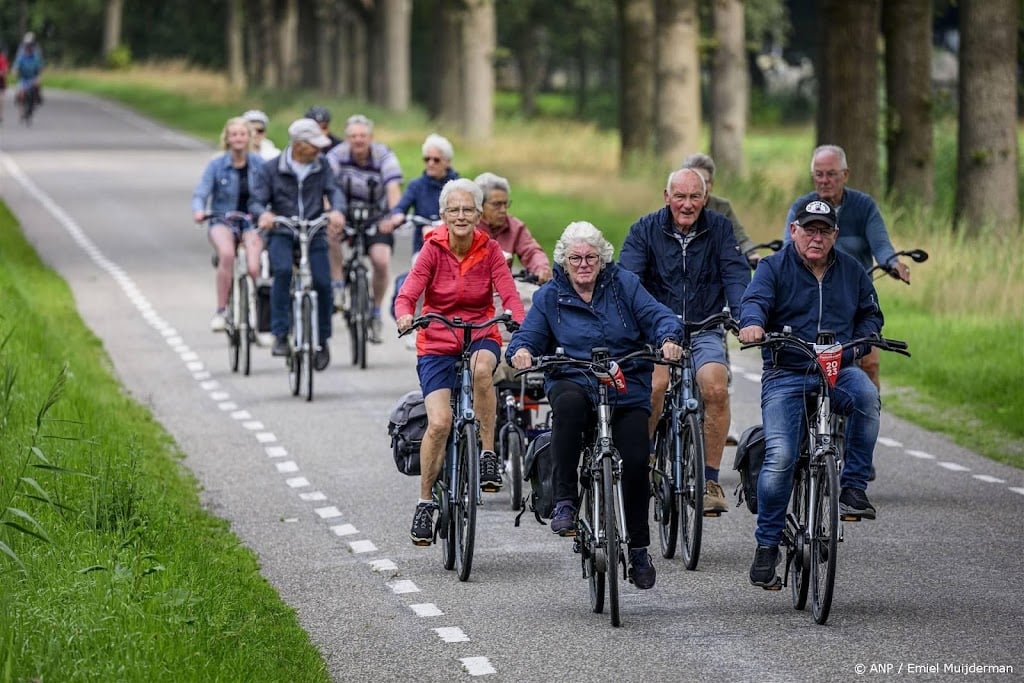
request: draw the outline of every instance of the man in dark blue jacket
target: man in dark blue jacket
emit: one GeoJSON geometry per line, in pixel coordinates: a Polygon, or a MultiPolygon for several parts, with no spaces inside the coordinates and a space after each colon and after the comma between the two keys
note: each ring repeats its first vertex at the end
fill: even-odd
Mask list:
{"type": "MultiPolygon", "coordinates": [[[[740,341],[748,344],[763,339],[765,332],[781,332],[787,325],[799,339],[814,341],[821,330],[831,330],[839,343],[880,333],[884,322],[872,281],[857,259],[834,248],[838,230],[835,208],[815,194],[799,209],[790,227],[790,242],[779,252],[762,259],[743,298],[740,341]]],[[[757,545],[749,581],[771,591],[782,585],[775,571],[802,430],[806,392],[818,388],[818,372],[809,367],[815,362],[796,352],[774,354],[763,348],[762,405],[766,450],[758,481],[757,545]]],[[[879,427],[880,401],[876,386],[853,362],[867,350],[856,347],[845,353],[831,399],[835,411],[847,415],[846,442],[839,503],[841,514],[874,520],[876,512],[865,493],[879,427]]]]}
{"type": "MultiPolygon", "coordinates": [[[[619,265],[639,275],[645,288],[659,301],[667,306],[686,323],[695,323],[720,312],[727,304],[735,317],[739,314],[742,295],[750,279],[749,265],[741,254],[730,221],[720,214],[704,209],[708,194],[706,182],[699,172],[691,168],[683,168],[670,173],[664,193],[665,207],[640,218],[631,228],[620,253],[619,265]]],[[[710,330],[690,339],[699,388],[705,404],[704,438],[705,442],[705,513],[716,515],[728,510],[728,504],[718,482],[720,465],[730,422],[728,386],[729,377],[723,330],[710,330]]],[[[648,428],[652,436],[662,409],[669,380],[668,368],[658,364],[653,373],[652,412],[648,428]]]]}

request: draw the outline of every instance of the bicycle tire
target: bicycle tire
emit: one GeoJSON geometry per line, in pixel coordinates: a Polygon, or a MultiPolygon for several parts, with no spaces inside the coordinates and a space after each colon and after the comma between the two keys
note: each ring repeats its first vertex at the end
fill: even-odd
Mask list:
{"type": "Polygon", "coordinates": [[[680,533],[682,537],[682,555],[687,570],[695,570],[698,565],[702,542],[702,529],[704,514],[703,504],[705,483],[704,473],[705,459],[703,432],[697,413],[688,413],[684,420],[683,433],[679,436],[682,462],[682,478],[676,506],[680,517],[680,533]]]}
{"type": "MultiPolygon", "coordinates": [[[[227,320],[225,329],[228,342],[228,352],[229,366],[232,372],[238,372],[240,363],[240,346],[238,333],[238,329],[233,320],[227,320]]],[[[235,299],[236,293],[233,288],[229,290],[226,304],[226,308],[230,315],[234,316],[234,312],[236,308],[236,303],[235,299]]]]}
{"type": "MultiPolygon", "coordinates": [[[[303,367],[303,358],[302,349],[303,341],[301,338],[302,330],[301,321],[294,321],[291,341],[287,363],[289,374],[289,384],[291,392],[293,396],[298,396],[301,389],[301,379],[303,367]]],[[[300,319],[301,317],[301,306],[296,306],[293,299],[293,304],[292,309],[294,318],[297,312],[300,319]]]]}
{"type": "Polygon", "coordinates": [[[499,454],[503,462],[505,475],[504,480],[508,484],[510,497],[511,509],[516,511],[522,508],[523,502],[523,475],[525,443],[525,437],[515,424],[506,423],[501,429],[499,436],[499,454]]]}
{"type": "Polygon", "coordinates": [[[455,432],[454,426],[446,446],[446,457],[441,472],[439,528],[438,534],[443,539],[442,548],[442,561],[444,569],[451,570],[455,568],[456,562],[455,511],[455,503],[452,498],[453,489],[450,474],[451,458],[455,457],[454,452],[455,445],[453,441],[455,432]]]}
{"type": "Polygon", "coordinates": [[[787,517],[787,522],[791,521],[790,528],[786,530],[792,534],[791,546],[787,548],[787,556],[790,588],[793,605],[796,610],[805,609],[809,586],[810,558],[806,543],[808,514],[810,502],[810,490],[808,482],[808,471],[802,459],[795,468],[794,483],[790,504],[790,513],[787,517]]]}
{"type": "Polygon", "coordinates": [[[242,275],[238,281],[238,314],[235,332],[240,349],[240,364],[243,374],[247,377],[251,372],[251,350],[253,330],[250,324],[250,295],[249,280],[247,275],[242,275]]]}
{"type": "Polygon", "coordinates": [[[608,591],[608,599],[610,619],[612,626],[620,626],[618,572],[621,553],[620,537],[617,523],[616,488],[613,476],[613,464],[612,457],[604,456],[602,463],[602,495],[604,543],[607,560],[605,573],[608,591]]]}
{"type": "Polygon", "coordinates": [[[816,503],[815,528],[811,536],[810,550],[812,589],[811,595],[812,611],[816,623],[823,624],[827,621],[833,596],[838,544],[839,506],[838,498],[839,494],[838,470],[835,458],[830,454],[826,454],[815,485],[817,489],[816,503]]]}
{"type": "Polygon", "coordinates": [[[677,545],[679,525],[679,520],[673,474],[673,466],[669,448],[671,428],[671,420],[663,419],[659,422],[655,439],[655,461],[651,476],[654,506],[653,516],[658,526],[660,544],[662,556],[667,559],[674,557],[677,545]]]}
{"type": "Polygon", "coordinates": [[[358,366],[362,369],[366,369],[367,357],[368,324],[371,314],[369,292],[366,272],[358,272],[352,279],[352,285],[355,289],[351,298],[351,305],[348,315],[348,325],[350,333],[352,364],[358,366]]]}
{"type": "Polygon", "coordinates": [[[592,474],[588,483],[583,487],[581,505],[578,512],[579,518],[577,536],[580,540],[580,548],[582,555],[584,574],[587,576],[592,613],[601,613],[604,608],[605,586],[605,576],[604,567],[606,563],[599,561],[598,554],[601,550],[598,544],[598,519],[594,519],[595,501],[599,498],[597,489],[599,485],[592,474]]]}
{"type": "Polygon", "coordinates": [[[304,370],[306,394],[306,402],[312,401],[313,395],[314,357],[316,350],[314,346],[312,329],[313,309],[313,302],[309,294],[304,294],[302,301],[302,310],[303,344],[300,353],[305,356],[305,365],[304,370]]]}
{"type": "Polygon", "coordinates": [[[455,519],[455,533],[457,540],[456,565],[459,580],[464,582],[468,580],[471,571],[475,544],[475,535],[477,504],[480,488],[480,451],[475,424],[465,424],[459,441],[458,454],[459,459],[458,478],[459,485],[456,490],[455,519]]]}

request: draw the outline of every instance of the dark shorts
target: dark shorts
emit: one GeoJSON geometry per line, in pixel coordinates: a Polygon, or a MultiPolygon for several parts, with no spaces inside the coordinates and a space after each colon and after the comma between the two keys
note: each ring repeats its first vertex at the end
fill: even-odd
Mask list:
{"type": "Polygon", "coordinates": [[[728,367],[729,365],[726,355],[725,336],[722,330],[713,329],[705,331],[691,339],[691,346],[694,362],[694,368],[698,370],[707,363],[719,363],[728,367]]]}
{"type": "MultiPolygon", "coordinates": [[[[460,356],[454,355],[423,355],[418,358],[417,365],[417,372],[422,392],[424,396],[441,389],[452,389],[457,385],[456,368],[460,356]]],[[[471,344],[471,354],[481,349],[490,351],[499,360],[500,347],[496,342],[490,339],[481,339],[471,344]]]]}

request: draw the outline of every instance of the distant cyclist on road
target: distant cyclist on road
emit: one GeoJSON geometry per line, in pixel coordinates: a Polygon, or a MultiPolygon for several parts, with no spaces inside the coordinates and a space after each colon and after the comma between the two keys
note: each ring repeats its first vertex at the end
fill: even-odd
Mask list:
{"type": "Polygon", "coordinates": [[[12,71],[18,79],[18,89],[15,97],[20,103],[24,97],[28,95],[36,97],[36,104],[41,104],[40,76],[43,69],[43,60],[42,55],[35,41],[34,34],[30,32],[25,35],[25,37],[12,66],[12,71]]]}
{"type": "Polygon", "coordinates": [[[269,125],[269,118],[267,114],[260,110],[248,110],[241,115],[247,121],[248,121],[253,132],[253,147],[260,155],[265,160],[278,156],[280,151],[273,142],[267,136],[267,128],[269,125]]]}
{"type": "MultiPolygon", "coordinates": [[[[450,181],[460,176],[451,166],[454,154],[452,144],[445,138],[437,134],[429,134],[422,145],[422,152],[425,168],[422,175],[410,181],[398,203],[392,210],[391,222],[394,229],[403,223],[406,213],[411,210],[416,214],[426,218],[435,219],[439,217],[439,199],[442,188],[450,181]]],[[[417,254],[422,247],[424,240],[422,227],[417,226],[413,235],[413,255],[417,254]]]]}

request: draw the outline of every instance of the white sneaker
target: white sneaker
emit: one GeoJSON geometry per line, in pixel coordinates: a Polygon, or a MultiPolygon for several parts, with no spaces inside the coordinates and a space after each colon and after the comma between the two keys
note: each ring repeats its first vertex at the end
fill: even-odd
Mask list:
{"type": "Polygon", "coordinates": [[[227,326],[226,315],[226,310],[218,310],[211,319],[210,324],[210,329],[214,332],[224,332],[227,326]]]}
{"type": "Polygon", "coordinates": [[[256,336],[256,341],[259,346],[269,348],[273,345],[274,339],[274,335],[269,332],[259,332],[256,336]]]}

